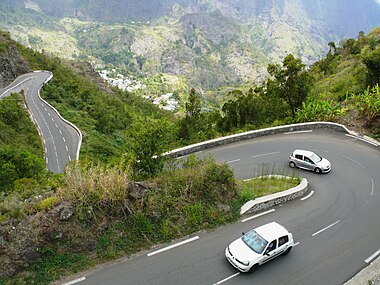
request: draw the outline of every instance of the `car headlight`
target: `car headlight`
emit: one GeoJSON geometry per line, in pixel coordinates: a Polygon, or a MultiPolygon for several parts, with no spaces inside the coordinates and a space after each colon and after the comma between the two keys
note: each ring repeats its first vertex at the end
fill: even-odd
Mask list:
{"type": "Polygon", "coordinates": [[[235,259],[236,261],[245,266],[249,266],[250,262],[248,261],[241,261],[237,259],[235,259]]]}

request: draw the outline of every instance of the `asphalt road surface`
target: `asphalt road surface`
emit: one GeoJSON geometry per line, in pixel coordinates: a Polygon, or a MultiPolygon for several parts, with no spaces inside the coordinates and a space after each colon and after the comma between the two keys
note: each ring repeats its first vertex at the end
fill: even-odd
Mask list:
{"type": "Polygon", "coordinates": [[[40,98],[39,91],[43,84],[52,78],[52,72],[41,71],[23,75],[17,78],[12,84],[5,88],[0,90],[0,99],[13,93],[24,90],[27,104],[30,113],[33,120],[37,126],[45,147],[45,156],[47,169],[55,173],[62,173],[66,164],[70,161],[78,159],[81,142],[81,134],[79,130],[60,116],[60,114],[49,104],[40,98]]]}
{"type": "Polygon", "coordinates": [[[327,174],[318,174],[301,170],[294,170],[309,181],[310,194],[302,198],[277,206],[250,220],[227,225],[210,232],[197,233],[184,239],[184,243],[178,246],[178,241],[157,247],[116,263],[101,266],[95,270],[71,278],[73,283],[97,285],[104,284],[122,285],[153,284],[162,285],[173,284],[177,285],[194,284],[288,284],[342,284],[371,262],[380,252],[380,153],[378,147],[343,134],[332,131],[317,130],[312,132],[292,133],[269,136],[224,146],[198,153],[199,156],[206,156],[212,153],[217,160],[226,162],[233,168],[237,177],[243,179],[262,174],[266,174],[274,169],[281,174],[286,174],[293,170],[287,166],[287,157],[296,148],[312,150],[332,161],[332,171],[327,174]],[[242,232],[272,221],[279,222],[294,234],[296,245],[289,255],[280,257],[261,266],[255,273],[241,274],[229,264],[224,255],[224,249],[231,242],[240,236],[242,232]],[[164,250],[168,245],[173,248],[164,250]]]}

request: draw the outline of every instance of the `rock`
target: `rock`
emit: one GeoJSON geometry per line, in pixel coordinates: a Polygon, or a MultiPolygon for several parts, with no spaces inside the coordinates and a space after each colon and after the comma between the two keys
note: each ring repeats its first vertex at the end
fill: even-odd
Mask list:
{"type": "Polygon", "coordinates": [[[60,215],[59,217],[60,221],[67,221],[73,216],[74,212],[72,208],[70,207],[65,207],[60,211],[60,215]]]}
{"type": "Polygon", "coordinates": [[[127,189],[128,197],[134,200],[139,200],[146,196],[146,189],[147,187],[141,183],[137,182],[129,182],[126,191],[127,189]]]}

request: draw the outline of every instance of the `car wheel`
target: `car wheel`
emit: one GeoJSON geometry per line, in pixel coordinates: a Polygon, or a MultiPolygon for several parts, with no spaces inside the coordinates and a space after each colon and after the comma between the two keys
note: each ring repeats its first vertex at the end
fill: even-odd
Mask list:
{"type": "Polygon", "coordinates": [[[315,168],[315,172],[319,174],[322,173],[321,169],[319,168],[315,168]]]}
{"type": "Polygon", "coordinates": [[[251,272],[251,273],[256,271],[258,269],[259,265],[260,264],[256,264],[254,265],[250,268],[249,272],[251,272]]]}
{"type": "Polygon", "coordinates": [[[296,166],[296,164],[295,163],[291,161],[290,163],[289,161],[289,165],[291,168],[295,168],[296,166]]]}
{"type": "Polygon", "coordinates": [[[289,253],[292,249],[292,247],[290,247],[284,252],[284,255],[290,254],[289,253]]]}

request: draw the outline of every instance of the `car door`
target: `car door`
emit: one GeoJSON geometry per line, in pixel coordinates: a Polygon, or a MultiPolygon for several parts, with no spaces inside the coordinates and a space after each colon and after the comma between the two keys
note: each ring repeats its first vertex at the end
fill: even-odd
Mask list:
{"type": "Polygon", "coordinates": [[[294,160],[297,166],[297,167],[302,168],[306,167],[304,165],[304,163],[305,163],[303,159],[303,155],[299,154],[295,154],[294,156],[294,160]]]}
{"type": "Polygon", "coordinates": [[[309,170],[314,170],[315,167],[315,163],[308,157],[304,156],[304,167],[309,170]]]}
{"type": "Polygon", "coordinates": [[[276,257],[278,254],[279,256],[278,249],[277,244],[278,246],[277,240],[273,240],[272,242],[268,243],[268,245],[264,252],[262,263],[268,262],[269,261],[276,257]]]}
{"type": "Polygon", "coordinates": [[[279,238],[277,253],[281,254],[286,251],[287,247],[288,248],[289,241],[289,237],[290,236],[286,235],[284,236],[283,236],[279,238]]]}

